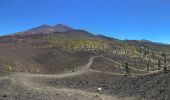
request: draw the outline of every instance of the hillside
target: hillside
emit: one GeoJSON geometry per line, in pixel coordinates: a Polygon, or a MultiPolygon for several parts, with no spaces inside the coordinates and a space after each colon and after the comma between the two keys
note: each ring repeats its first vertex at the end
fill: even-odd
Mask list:
{"type": "Polygon", "coordinates": [[[0,99],[5,100],[30,100],[34,99],[39,100],[52,100],[56,98],[59,100],[118,100],[155,100],[168,100],[169,93],[169,70],[164,74],[164,66],[169,66],[170,62],[170,45],[156,43],[148,41],[132,40],[121,40],[100,35],[96,35],[84,30],[75,29],[65,25],[59,24],[54,26],[44,25],[22,32],[10,35],[0,37],[0,89],[0,99]],[[98,89],[102,87],[102,90],[98,89]]]}

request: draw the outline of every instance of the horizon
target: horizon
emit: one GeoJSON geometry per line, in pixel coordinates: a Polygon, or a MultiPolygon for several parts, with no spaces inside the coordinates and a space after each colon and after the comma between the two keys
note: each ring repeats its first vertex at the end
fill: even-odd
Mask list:
{"type": "Polygon", "coordinates": [[[42,0],[1,0],[0,3],[0,10],[3,16],[0,16],[0,27],[3,27],[0,31],[0,35],[6,35],[18,32],[27,30],[38,26],[44,24],[54,25],[58,23],[61,24],[67,25],[76,29],[83,29],[90,32],[94,34],[100,34],[105,36],[119,39],[124,40],[124,39],[133,40],[143,40],[141,39],[149,40],[155,42],[170,44],[169,36],[170,30],[168,29],[170,22],[170,2],[167,0],[147,0],[137,1],[133,0],[129,1],[117,0],[100,0],[102,1],[92,0],[46,0],[42,1],[42,0]]]}
{"type": "MultiPolygon", "coordinates": [[[[23,30],[25,31],[20,31],[12,33],[13,34],[20,32],[22,32],[30,30],[34,28],[36,28],[44,25],[51,26],[60,25],[64,25],[74,29],[75,30],[83,30],[91,33],[92,34],[97,35],[101,35],[107,37],[116,39],[121,40],[133,40],[131,41],[135,40],[140,41],[145,41],[157,43],[170,45],[170,43],[166,43],[154,41],[145,39],[125,39],[127,38],[123,39],[122,39],[114,37],[109,36],[102,34],[93,33],[87,30],[81,29],[79,29],[72,27],[71,26],[59,23],[57,24],[52,25],[48,24],[44,24],[37,26],[33,27],[29,29],[23,30]]],[[[2,36],[11,35],[9,34],[3,34],[5,35],[0,35],[2,36]]]]}

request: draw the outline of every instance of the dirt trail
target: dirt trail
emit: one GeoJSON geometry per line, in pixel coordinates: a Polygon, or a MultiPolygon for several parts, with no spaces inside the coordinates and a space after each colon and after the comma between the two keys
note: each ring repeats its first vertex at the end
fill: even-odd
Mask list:
{"type": "MultiPolygon", "coordinates": [[[[152,71],[148,73],[138,74],[133,74],[132,72],[131,77],[142,76],[148,75],[161,72],[162,71],[164,70],[162,69],[160,70],[152,71]]],[[[113,75],[118,76],[125,76],[125,74],[123,74],[112,72],[114,73],[109,72],[105,72],[94,70],[91,71],[100,73],[113,75]]]]}
{"type": "MultiPolygon", "coordinates": [[[[65,73],[61,74],[53,75],[39,74],[24,74],[25,76],[30,77],[43,77],[58,78],[71,77],[82,74],[88,72],[102,72],[100,71],[99,71],[91,69],[90,68],[93,63],[95,58],[99,57],[103,57],[108,60],[118,64],[120,64],[120,63],[113,60],[109,58],[102,56],[94,56],[90,58],[88,63],[86,65],[77,67],[74,71],[74,72],[65,73]]],[[[154,71],[150,71],[150,73],[142,74],[132,74],[135,75],[146,75],[156,73],[160,71],[162,71],[162,69],[160,70],[154,71]]],[[[116,75],[123,75],[125,74],[114,73],[104,72],[104,73],[116,75]]],[[[142,70],[130,67],[132,69],[138,71],[144,71],[146,70],[142,70]]],[[[9,77],[7,76],[3,77],[0,78],[1,79],[6,79],[9,77]]],[[[124,68],[122,67],[121,67],[122,69],[124,68]]]]}
{"type": "MultiPolygon", "coordinates": [[[[125,69],[121,66],[122,64],[118,62],[113,60],[113,59],[107,57],[101,56],[102,57],[110,61],[119,65],[120,65],[120,68],[123,69],[125,69]]],[[[131,69],[138,71],[146,72],[146,70],[136,69],[138,68],[128,67],[131,69]]]]}
{"type": "MultiPolygon", "coordinates": [[[[103,57],[108,60],[118,64],[120,64],[120,63],[113,60],[109,58],[102,56],[94,56],[90,58],[89,61],[86,65],[77,67],[74,71],[75,72],[71,72],[62,74],[53,75],[39,74],[21,74],[28,77],[44,77],[49,78],[47,77],[52,78],[58,78],[71,77],[82,74],[88,72],[97,72],[101,73],[103,72],[99,71],[91,69],[90,68],[93,63],[95,58],[99,57],[103,57]]],[[[141,74],[131,74],[134,75],[138,75],[136,76],[141,75],[146,75],[156,73],[162,71],[162,68],[161,70],[151,71],[149,73],[141,74]]],[[[123,75],[125,74],[114,73],[104,72],[104,73],[108,74],[117,75],[123,75]]],[[[132,69],[138,71],[144,71],[146,70],[142,70],[130,67],[132,69]]],[[[6,79],[9,77],[7,76],[3,77],[0,78],[1,79],[6,79]]],[[[122,69],[124,68],[122,67],[121,67],[122,69]]]]}
{"type": "MultiPolygon", "coordinates": [[[[95,58],[99,57],[103,57],[108,60],[114,62],[119,63],[109,58],[102,56],[94,56],[92,57],[91,57],[89,61],[86,65],[77,67],[74,71],[75,72],[71,72],[62,74],[52,75],[38,74],[24,74],[28,76],[26,77],[44,77],[48,78],[46,77],[53,78],[57,78],[72,77],[78,75],[80,75],[84,73],[91,72],[99,72],[99,73],[101,72],[96,70],[90,69],[90,68],[93,63],[95,58]]],[[[159,71],[151,71],[150,73],[142,74],[132,74],[133,76],[136,75],[146,75],[154,73],[161,71],[162,70],[157,70],[159,71]]],[[[105,72],[106,74],[119,75],[124,75],[126,74],[113,73],[105,72]]],[[[144,70],[142,70],[130,67],[132,69],[138,71],[144,71],[147,72],[144,70]]],[[[123,70],[123,67],[122,68],[123,70]]]]}
{"type": "MultiPolygon", "coordinates": [[[[42,92],[51,93],[56,93],[60,95],[72,96],[76,98],[77,98],[78,95],[79,97],[78,96],[79,99],[77,100],[133,100],[137,98],[138,97],[120,97],[114,96],[98,93],[91,92],[79,90],[78,89],[64,88],[55,88],[47,85],[41,84],[39,82],[37,83],[33,82],[32,78],[37,78],[37,76],[35,75],[29,74],[31,75],[25,74],[19,73],[21,74],[15,74],[11,76],[10,75],[10,80],[12,80],[13,84],[16,84],[21,86],[27,89],[31,89],[42,92]]],[[[50,99],[51,100],[55,100],[55,98],[51,96],[50,99]]],[[[45,77],[38,77],[42,79],[45,77]]],[[[69,98],[65,99],[62,100],[68,100],[69,98]]],[[[52,78],[49,76],[48,76],[48,77],[52,78]]]]}
{"type": "MultiPolygon", "coordinates": [[[[40,82],[35,82],[33,79],[35,78],[39,80],[49,78],[59,78],[72,77],[78,75],[80,75],[84,73],[93,72],[93,71],[95,72],[102,73],[102,72],[90,69],[91,65],[92,65],[95,58],[100,56],[95,56],[90,58],[88,63],[86,65],[78,67],[74,72],[70,73],[61,74],[57,75],[51,75],[35,74],[31,74],[17,73],[7,76],[1,77],[1,80],[5,79],[9,79],[13,82],[12,83],[23,87],[27,89],[30,89],[42,92],[53,93],[57,93],[61,95],[74,96],[72,97],[81,96],[77,98],[81,98],[78,100],[132,100],[137,97],[129,97],[119,98],[115,96],[113,96],[97,93],[92,93],[87,91],[77,90],[79,89],[62,88],[55,88],[44,84],[40,82]]],[[[104,74],[118,75],[120,76],[125,74],[113,73],[104,72],[104,74]]],[[[140,75],[146,75],[156,73],[160,71],[161,70],[146,74],[139,74],[140,75]]],[[[53,100],[56,99],[51,96],[50,100],[53,100]]],[[[132,74],[134,75],[132,76],[138,76],[138,74],[132,74]]],[[[65,99],[68,100],[68,99],[69,98],[65,99]]],[[[71,98],[70,100],[72,100],[71,98]]]]}
{"type": "Polygon", "coordinates": [[[74,72],[65,73],[61,74],[53,75],[39,74],[24,74],[28,76],[26,77],[45,77],[58,78],[71,77],[82,74],[88,72],[92,71],[91,70],[90,68],[93,63],[94,59],[99,56],[95,56],[91,57],[89,61],[86,65],[77,67],[74,71],[74,72]]]}

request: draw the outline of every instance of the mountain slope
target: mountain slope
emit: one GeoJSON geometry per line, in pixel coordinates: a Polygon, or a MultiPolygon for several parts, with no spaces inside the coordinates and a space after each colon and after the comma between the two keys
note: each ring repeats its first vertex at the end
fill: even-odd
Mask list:
{"type": "Polygon", "coordinates": [[[66,32],[74,30],[73,28],[67,26],[62,24],[58,24],[54,26],[52,26],[44,24],[44,25],[39,26],[35,28],[30,29],[26,31],[17,33],[17,34],[24,35],[39,34],[53,34],[55,32],[66,32]]]}
{"type": "Polygon", "coordinates": [[[170,96],[169,87],[169,81],[170,71],[164,72],[165,66],[170,66],[170,56],[168,53],[170,50],[170,46],[166,45],[160,45],[146,41],[142,42],[136,40],[132,41],[124,40],[120,40],[99,35],[95,35],[89,32],[82,30],[76,30],[72,28],[66,27],[63,25],[51,26],[47,25],[43,25],[18,34],[0,37],[0,89],[0,99],[5,100],[42,100],[54,100],[52,99],[67,100],[114,100],[116,95],[116,100],[133,100],[170,100],[163,98],[170,96]],[[128,64],[128,76],[125,76],[126,71],[125,64],[128,64]],[[166,51],[166,60],[162,55],[162,51],[166,51]],[[162,63],[158,67],[158,60],[162,63]]]}
{"type": "MultiPolygon", "coordinates": [[[[86,59],[90,56],[95,54],[96,55],[102,55],[107,57],[113,60],[118,63],[121,67],[125,61],[128,61],[130,67],[139,68],[145,71],[148,61],[151,67],[150,69],[156,69],[158,59],[161,59],[163,63],[163,59],[160,52],[166,51],[167,55],[167,61],[169,57],[170,46],[166,45],[161,45],[155,44],[151,42],[132,41],[126,40],[120,40],[100,35],[95,35],[87,31],[74,29],[62,24],[59,24],[54,26],[46,25],[42,25],[38,27],[31,29],[21,33],[10,36],[5,36],[0,38],[0,44],[1,44],[0,48],[2,59],[3,60],[2,66],[7,66],[6,61],[7,59],[15,65],[16,59],[14,58],[21,58],[21,54],[24,61],[18,60],[20,63],[20,67],[23,66],[22,70],[31,70],[27,68],[24,67],[29,66],[33,67],[31,71],[35,66],[39,66],[39,68],[43,70],[41,71],[46,73],[51,72],[55,73],[56,72],[61,72],[66,69],[71,70],[75,63],[79,62],[83,63],[82,59],[86,59]],[[146,60],[151,57],[150,61],[146,60]],[[87,57],[83,56],[87,53],[87,57]],[[47,69],[46,66],[51,66],[47,69]],[[70,60],[72,58],[76,58],[75,59],[70,60]],[[58,69],[56,70],[50,70],[52,69],[58,69]],[[8,55],[12,55],[15,57],[10,56],[8,55]],[[26,54],[29,52],[31,54],[26,54]],[[65,61],[62,60],[65,59],[65,61]]],[[[18,70],[19,69],[13,69],[18,70]]]]}

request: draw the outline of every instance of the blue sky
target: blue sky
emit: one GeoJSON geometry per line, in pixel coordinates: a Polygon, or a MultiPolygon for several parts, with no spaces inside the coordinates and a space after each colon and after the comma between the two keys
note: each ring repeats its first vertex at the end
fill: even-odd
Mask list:
{"type": "Polygon", "coordinates": [[[170,0],[0,0],[0,34],[2,35],[16,32],[25,30],[43,24],[47,24],[54,25],[59,23],[68,25],[75,28],[80,29],[84,29],[97,34],[102,34],[104,35],[121,39],[146,39],[158,42],[170,43],[170,0]]]}

